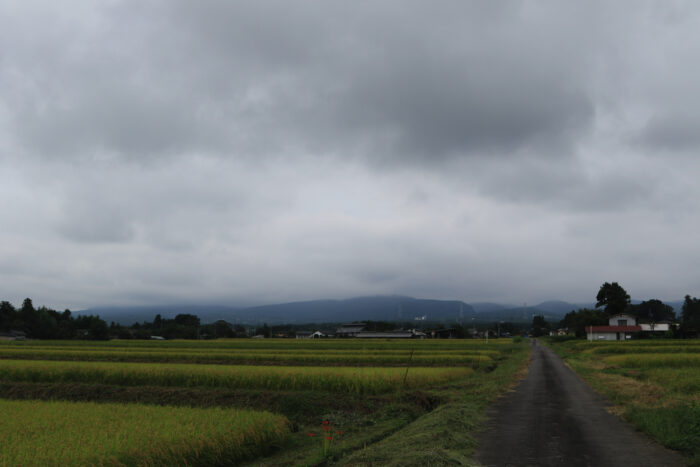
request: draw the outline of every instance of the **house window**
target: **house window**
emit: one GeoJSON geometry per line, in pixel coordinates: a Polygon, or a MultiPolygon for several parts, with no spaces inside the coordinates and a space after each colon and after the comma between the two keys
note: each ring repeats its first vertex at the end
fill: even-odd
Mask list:
{"type": "Polygon", "coordinates": [[[627,320],[625,319],[621,319],[619,320],[618,321],[618,326],[626,326],[627,324],[627,320]]]}

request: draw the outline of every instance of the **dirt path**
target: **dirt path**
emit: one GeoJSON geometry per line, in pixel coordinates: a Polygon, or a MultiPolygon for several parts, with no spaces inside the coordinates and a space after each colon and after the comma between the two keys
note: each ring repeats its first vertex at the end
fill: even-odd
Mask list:
{"type": "Polygon", "coordinates": [[[595,393],[549,349],[533,341],[533,350],[528,375],[520,384],[513,393],[494,406],[489,413],[490,421],[485,431],[478,438],[479,446],[474,458],[485,466],[645,466],[681,466],[685,464],[681,456],[658,445],[623,421],[605,411],[605,402],[595,393]]]}

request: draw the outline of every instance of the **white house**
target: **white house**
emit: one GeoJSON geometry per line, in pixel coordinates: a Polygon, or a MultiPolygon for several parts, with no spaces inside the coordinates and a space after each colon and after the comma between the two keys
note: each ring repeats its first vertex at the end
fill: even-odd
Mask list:
{"type": "Polygon", "coordinates": [[[586,331],[588,340],[595,341],[613,341],[626,340],[631,338],[633,333],[639,332],[643,330],[641,326],[637,325],[637,321],[635,316],[627,314],[618,314],[610,317],[608,326],[587,326],[586,331]]]}

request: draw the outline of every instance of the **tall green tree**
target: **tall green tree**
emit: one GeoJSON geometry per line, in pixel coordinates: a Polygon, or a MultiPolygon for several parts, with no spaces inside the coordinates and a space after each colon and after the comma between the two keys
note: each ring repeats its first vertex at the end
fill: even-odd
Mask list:
{"type": "Polygon", "coordinates": [[[682,309],[682,315],[681,313],[682,321],[681,328],[684,334],[696,334],[700,333],[700,299],[696,298],[692,298],[688,295],[686,295],[682,309]]]}
{"type": "Polygon", "coordinates": [[[32,313],[35,311],[32,300],[29,298],[25,298],[23,302],[23,304],[20,310],[20,312],[30,314],[28,313],[32,313]]]}
{"type": "Polygon", "coordinates": [[[630,303],[630,295],[616,282],[610,283],[606,282],[601,286],[596,298],[596,309],[605,306],[605,311],[609,316],[627,311],[627,309],[630,303]]]}
{"type": "Polygon", "coordinates": [[[540,315],[536,315],[533,317],[532,328],[532,334],[535,338],[543,335],[548,334],[550,327],[549,323],[545,320],[544,316],[540,315]]]}
{"type": "Polygon", "coordinates": [[[573,332],[577,337],[586,337],[586,326],[604,325],[608,324],[608,319],[606,314],[603,310],[583,308],[576,311],[572,311],[566,314],[564,318],[561,322],[561,326],[567,328],[569,332],[573,332]]]}
{"type": "Polygon", "coordinates": [[[32,302],[31,298],[26,298],[23,302],[22,306],[19,310],[18,317],[22,324],[22,330],[26,332],[30,335],[32,335],[35,328],[37,328],[39,316],[37,314],[32,302]]]}
{"type": "Polygon", "coordinates": [[[163,322],[162,318],[160,314],[156,314],[156,315],[153,322],[153,329],[156,331],[160,331],[162,328],[163,322]]]}
{"type": "Polygon", "coordinates": [[[0,330],[5,331],[9,331],[11,327],[12,323],[16,317],[16,311],[14,306],[10,302],[6,301],[2,301],[0,304],[0,330]]]}
{"type": "Polygon", "coordinates": [[[663,303],[663,302],[657,299],[650,299],[652,300],[644,301],[637,305],[630,305],[629,311],[639,319],[649,320],[654,322],[658,322],[666,320],[671,320],[675,319],[675,313],[672,307],[663,303]]]}
{"type": "Polygon", "coordinates": [[[215,338],[226,338],[235,337],[235,333],[231,327],[225,320],[219,320],[214,323],[212,327],[213,329],[213,333],[215,338]]]}

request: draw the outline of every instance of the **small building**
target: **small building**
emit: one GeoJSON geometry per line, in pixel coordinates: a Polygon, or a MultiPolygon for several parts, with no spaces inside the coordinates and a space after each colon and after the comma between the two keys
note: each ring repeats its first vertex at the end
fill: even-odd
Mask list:
{"type": "Polygon", "coordinates": [[[296,334],[296,339],[306,339],[321,338],[326,336],[320,331],[297,331],[296,334]]]}
{"type": "Polygon", "coordinates": [[[426,334],[420,331],[413,329],[408,330],[397,330],[393,331],[373,332],[364,331],[359,333],[354,337],[361,338],[383,338],[392,339],[401,338],[405,339],[416,338],[425,338],[426,334]]]}
{"type": "Polygon", "coordinates": [[[359,333],[364,331],[366,327],[366,323],[351,323],[349,324],[342,324],[340,328],[337,329],[335,333],[336,337],[356,337],[359,333]]]}
{"type": "Polygon", "coordinates": [[[390,339],[399,338],[412,338],[413,336],[410,331],[391,331],[377,332],[373,332],[363,331],[365,332],[360,332],[354,337],[361,338],[386,338],[390,339]]]}
{"type": "Polygon", "coordinates": [[[635,316],[628,314],[618,314],[610,317],[608,326],[586,326],[587,339],[590,341],[617,341],[631,339],[633,334],[642,331],[642,327],[638,325],[635,316]]]}
{"type": "Polygon", "coordinates": [[[22,331],[16,330],[11,330],[8,332],[4,332],[0,333],[0,340],[26,340],[26,333],[22,331]]]}

